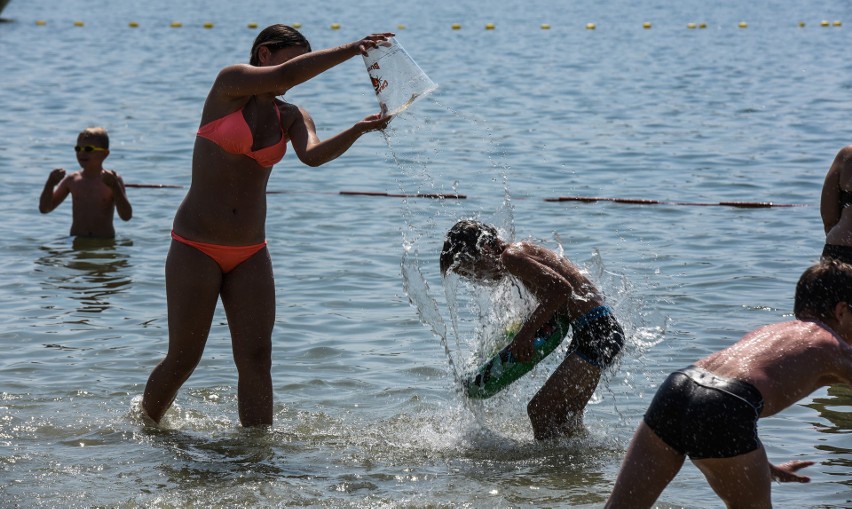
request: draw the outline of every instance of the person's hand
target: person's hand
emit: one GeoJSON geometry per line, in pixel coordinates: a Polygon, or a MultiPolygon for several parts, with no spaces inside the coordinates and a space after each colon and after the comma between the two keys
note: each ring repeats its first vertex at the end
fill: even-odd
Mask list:
{"type": "Polygon", "coordinates": [[[66,173],[64,169],[60,168],[55,168],[57,169],[52,170],[48,178],[48,183],[50,186],[54,186],[58,184],[65,177],[66,173]]]}
{"type": "Polygon", "coordinates": [[[532,341],[513,341],[509,347],[509,351],[516,360],[523,363],[529,362],[532,360],[535,353],[532,341]]]}
{"type": "Polygon", "coordinates": [[[385,129],[393,118],[393,116],[387,116],[382,113],[377,113],[366,117],[357,124],[358,127],[364,131],[361,132],[367,132],[385,129]]]}
{"type": "Polygon", "coordinates": [[[366,56],[369,49],[378,47],[379,43],[387,40],[395,35],[394,33],[380,33],[376,34],[371,34],[356,42],[357,48],[362,55],[366,56]]]}
{"type": "Polygon", "coordinates": [[[119,182],[119,178],[117,173],[112,170],[103,170],[102,175],[102,182],[109,187],[115,189],[119,182]]]}
{"type": "Polygon", "coordinates": [[[797,461],[796,460],[786,462],[777,466],[770,463],[770,471],[772,479],[779,482],[791,482],[806,483],[810,482],[810,477],[796,474],[797,471],[803,468],[813,465],[814,461],[797,461]]]}

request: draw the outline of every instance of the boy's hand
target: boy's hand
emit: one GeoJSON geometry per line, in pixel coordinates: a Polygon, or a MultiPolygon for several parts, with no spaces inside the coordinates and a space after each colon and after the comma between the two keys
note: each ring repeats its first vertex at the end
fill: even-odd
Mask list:
{"type": "Polygon", "coordinates": [[[61,182],[65,176],[65,170],[61,168],[53,169],[49,175],[47,183],[51,186],[54,186],[61,182]]]}
{"type": "Polygon", "coordinates": [[[772,479],[781,482],[794,482],[805,483],[810,482],[810,477],[796,474],[797,471],[803,468],[813,465],[814,461],[802,461],[794,460],[776,466],[770,463],[770,470],[772,479]]]}
{"type": "Polygon", "coordinates": [[[532,341],[513,341],[509,347],[509,351],[514,358],[520,362],[524,363],[529,362],[533,359],[535,353],[532,341]]]}
{"type": "Polygon", "coordinates": [[[103,170],[102,175],[102,182],[110,188],[115,189],[119,182],[119,178],[116,172],[112,170],[103,170]]]}

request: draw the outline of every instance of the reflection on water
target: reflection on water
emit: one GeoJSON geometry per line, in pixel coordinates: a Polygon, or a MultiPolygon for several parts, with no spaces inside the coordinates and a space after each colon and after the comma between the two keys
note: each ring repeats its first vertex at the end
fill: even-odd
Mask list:
{"type": "Polygon", "coordinates": [[[41,276],[41,283],[45,291],[52,297],[55,291],[59,290],[81,303],[76,311],[88,313],[98,313],[110,308],[110,298],[114,295],[128,290],[132,280],[127,270],[130,266],[128,254],[121,248],[132,246],[132,241],[128,240],[82,238],[78,237],[63,242],[39,247],[45,254],[36,260],[35,272],[41,276]]]}
{"type": "Polygon", "coordinates": [[[852,451],[852,440],[842,438],[852,433],[852,388],[838,385],[829,387],[825,398],[815,398],[806,406],[817,411],[823,420],[813,426],[818,431],[832,435],[837,439],[822,440],[817,443],[816,449],[832,454],[823,463],[827,466],[839,468],[838,474],[826,473],[841,477],[835,482],[852,487],[852,480],[848,476],[849,469],[852,468],[852,462],[847,458],[852,451]]]}

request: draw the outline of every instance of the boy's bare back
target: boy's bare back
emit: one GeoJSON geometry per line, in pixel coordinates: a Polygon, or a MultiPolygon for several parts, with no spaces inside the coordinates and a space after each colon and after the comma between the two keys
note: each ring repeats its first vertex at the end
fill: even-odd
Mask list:
{"type": "Polygon", "coordinates": [[[764,397],[764,407],[760,417],[772,416],[821,387],[841,383],[852,384],[852,346],[820,322],[795,320],[767,325],[750,332],[733,345],[698,361],[697,365],[720,376],[747,381],[756,387],[764,397]]]}

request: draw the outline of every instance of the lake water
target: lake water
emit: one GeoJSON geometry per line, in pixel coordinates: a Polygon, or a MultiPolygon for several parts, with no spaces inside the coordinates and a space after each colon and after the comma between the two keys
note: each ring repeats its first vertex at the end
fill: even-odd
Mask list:
{"type": "MultiPolygon", "coordinates": [[[[0,24],[0,174],[4,215],[0,291],[0,507],[601,507],[611,488],[629,439],[658,384],[672,371],[732,342],[757,325],[791,318],[794,282],[821,252],[824,239],[817,206],[822,180],[837,150],[852,140],[847,108],[852,81],[847,69],[852,20],[847,2],[581,2],[436,1],[275,3],[258,1],[146,2],[11,0],[0,24]],[[165,353],[167,341],[163,269],[172,217],[189,184],[192,145],[206,91],[221,66],[245,61],[257,28],[276,22],[299,23],[316,49],[337,45],[376,31],[395,31],[399,41],[440,88],[393,122],[386,135],[366,134],[346,155],[319,169],[304,167],[291,152],[271,175],[267,233],[276,275],[278,312],[274,338],[274,427],[266,431],[242,429],[236,411],[236,376],[224,314],[219,308],[203,360],[159,429],[145,428],[134,411],[148,375],[165,353]],[[458,218],[476,216],[495,223],[514,239],[534,239],[563,252],[598,282],[630,335],[621,363],[603,381],[586,411],[587,436],[537,445],[523,409],[558,361],[558,352],[503,394],[474,404],[460,394],[458,376],[472,367],[484,337],[523,308],[502,288],[496,296],[439,276],[437,259],[444,233],[458,218]],[[115,242],[76,242],[69,238],[70,200],[46,217],[37,213],[38,196],[52,167],[77,168],[72,148],[82,127],[105,125],[112,141],[108,165],[133,184],[178,186],[128,189],[135,215],[128,224],[117,220],[115,242]],[[464,194],[459,200],[340,195],[340,191],[464,194]],[[658,205],[544,200],[561,196],[659,200],[658,205]],[[685,205],[736,201],[798,205],[767,208],[685,205]],[[821,20],[846,23],[822,28],[821,20]]],[[[833,386],[760,423],[770,461],[813,460],[811,484],[773,486],[776,507],[840,508],[852,506],[852,390],[833,386]]],[[[363,62],[357,57],[287,94],[314,114],[320,137],[330,136],[378,109],[363,62]]],[[[659,507],[715,508],[721,504],[696,469],[688,463],[659,499],[659,507]]]]}

